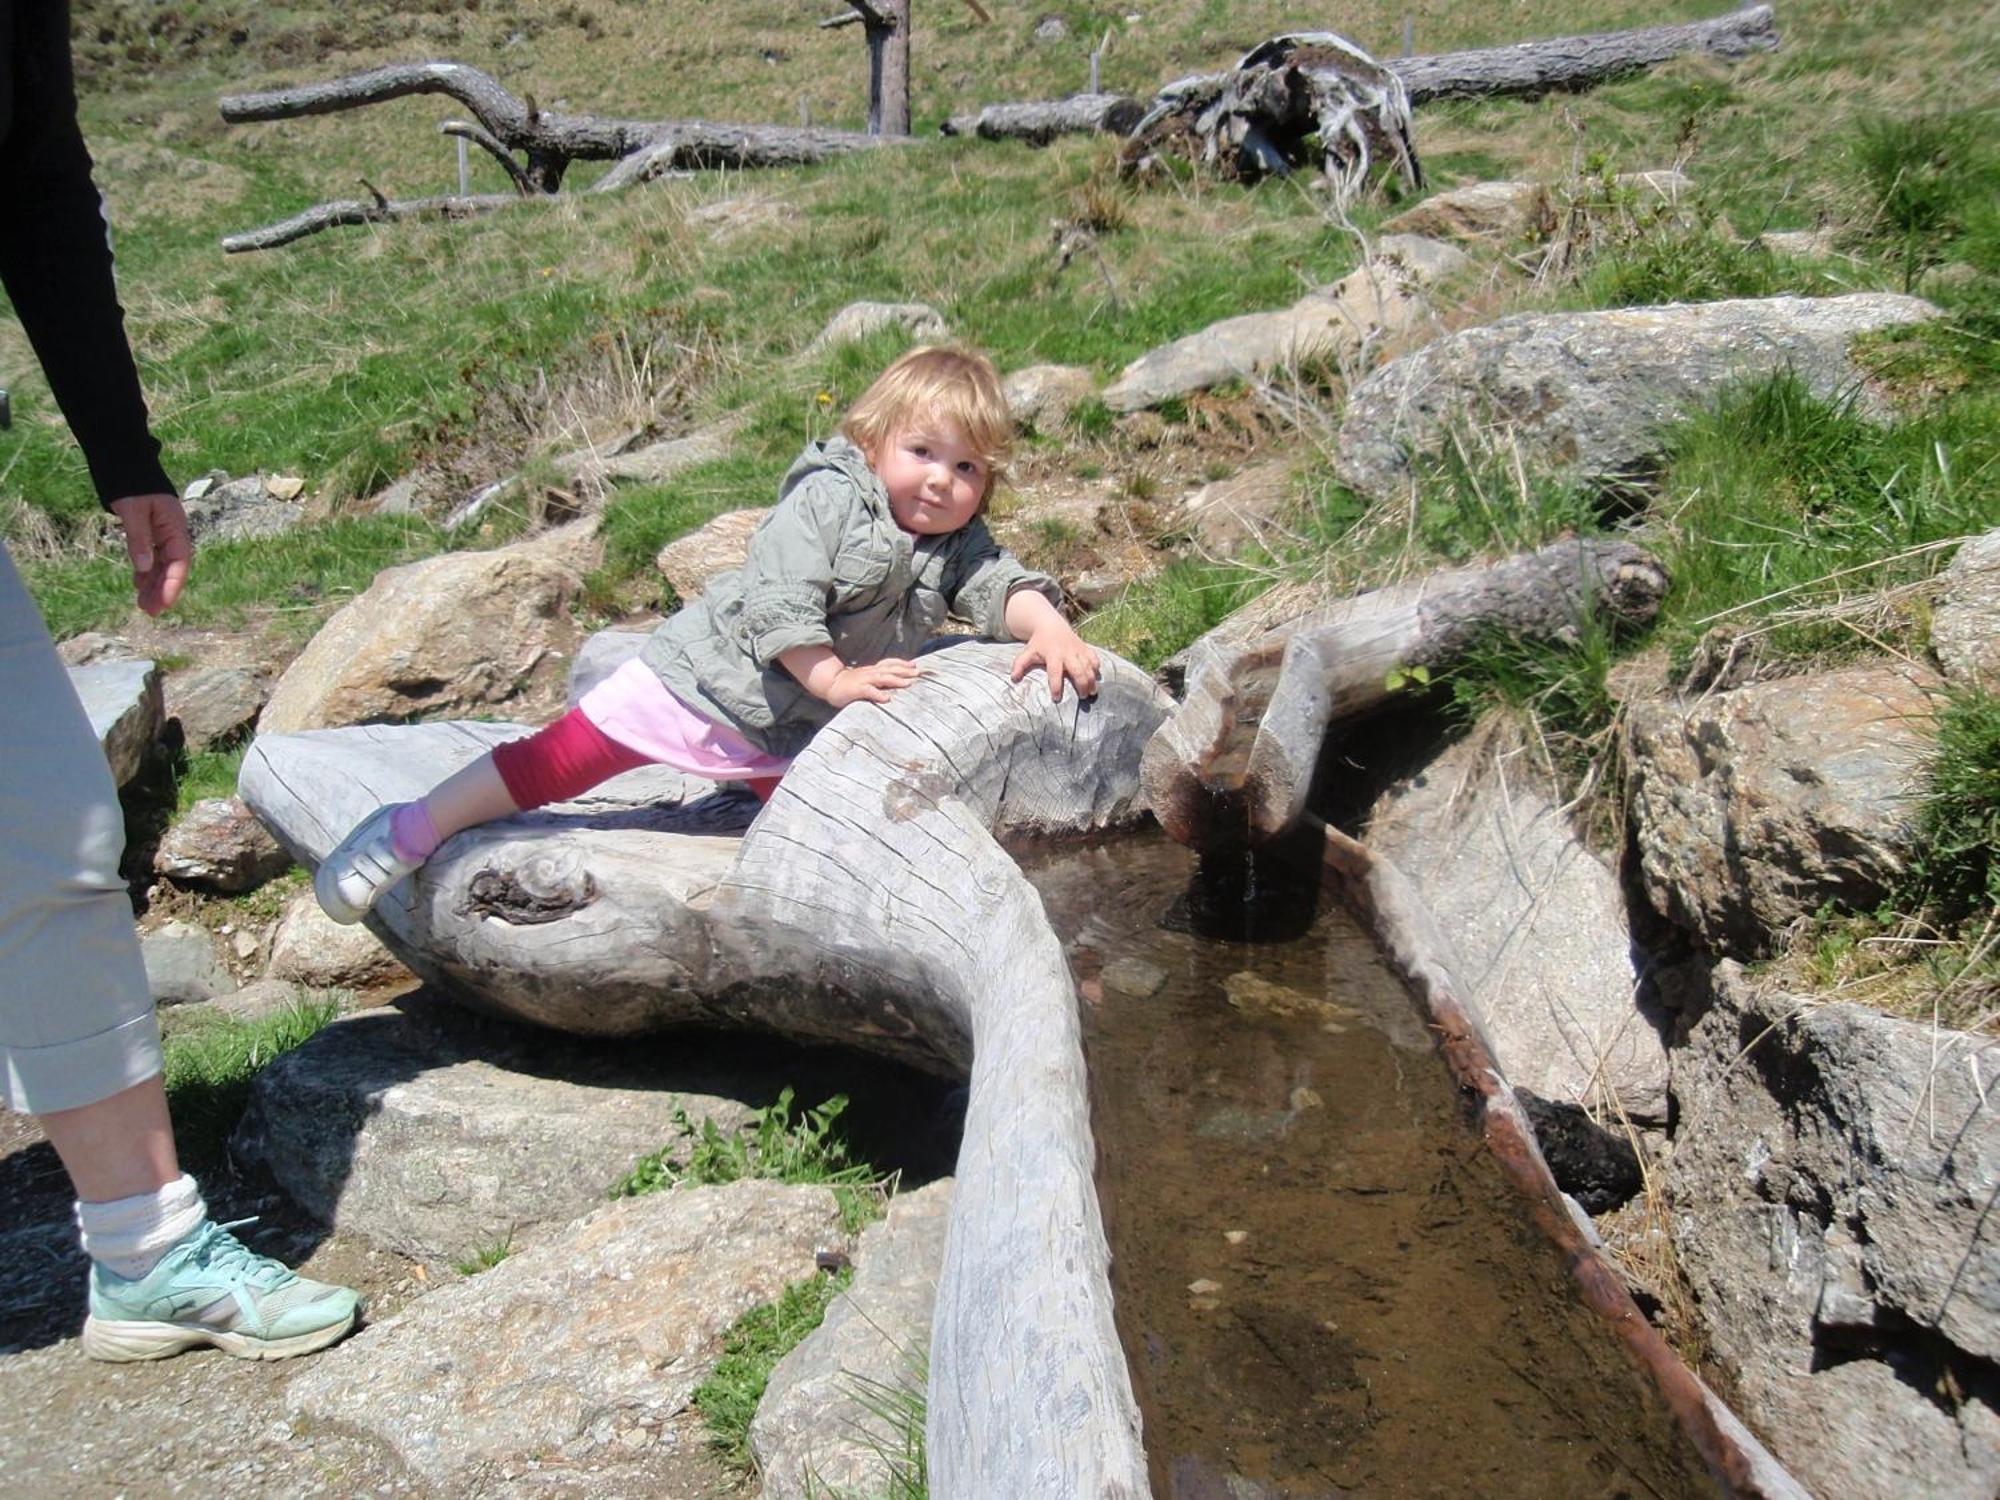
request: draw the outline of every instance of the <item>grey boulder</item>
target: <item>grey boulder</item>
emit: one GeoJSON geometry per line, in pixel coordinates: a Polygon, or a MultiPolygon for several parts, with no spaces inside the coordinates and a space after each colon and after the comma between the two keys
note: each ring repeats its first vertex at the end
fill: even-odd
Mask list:
{"type": "Polygon", "coordinates": [[[1744,958],[1768,953],[1784,927],[1830,902],[1849,910],[1871,908],[1887,894],[1913,851],[1916,780],[1933,738],[1930,723],[1940,682],[1929,670],[1893,661],[1762,683],[1689,701],[1633,704],[1628,716],[1628,785],[1644,889],[1657,910],[1716,952],[1744,958]]]}
{"type": "Polygon", "coordinates": [[[160,672],[151,661],[140,659],[101,659],[67,671],[109,765],[115,782],[122,788],[140,775],[165,722],[160,672]]]}
{"type": "Polygon", "coordinates": [[[1413,475],[1412,458],[1438,452],[1465,429],[1495,429],[1517,440],[1530,464],[1590,483],[1632,482],[1655,467],[1674,424],[1712,405],[1730,384],[1791,369],[1822,399],[1857,391],[1862,374],[1848,357],[1849,345],[1861,334],[1931,319],[1938,309],[1918,298],[1884,293],[1859,293],[1833,298],[1780,297],[1583,312],[1517,314],[1446,336],[1376,371],[1352,390],[1338,439],[1335,472],[1344,484],[1373,500],[1396,495],[1413,475]]]}
{"type": "Polygon", "coordinates": [[[724,1331],[750,1308],[775,1300],[788,1284],[815,1276],[816,1253],[844,1245],[837,1203],[828,1188],[745,1182],[660,1193],[605,1206],[546,1242],[520,1251],[476,1277],[440,1288],[312,1361],[285,1392],[288,1411],[304,1427],[333,1427],[373,1441],[395,1456],[432,1493],[491,1494],[534,1460],[594,1479],[590,1493],[668,1493],[647,1475],[663,1430],[720,1358],[724,1331]]]}
{"type": "Polygon", "coordinates": [[[1677,1063],[1675,1089],[1681,1117],[1664,1177],[1674,1241],[1714,1350],[1733,1378],[1742,1413],[1817,1494],[1863,1497],[1929,1496],[1984,1497],[2000,1491],[2000,1417],[1993,1398],[2000,1355],[2000,1251],[1992,1208],[2000,1191],[2000,1101],[1993,1089],[1994,1039],[1900,1020],[1858,1006],[1807,1003],[1758,984],[1725,960],[1677,1063]]]}

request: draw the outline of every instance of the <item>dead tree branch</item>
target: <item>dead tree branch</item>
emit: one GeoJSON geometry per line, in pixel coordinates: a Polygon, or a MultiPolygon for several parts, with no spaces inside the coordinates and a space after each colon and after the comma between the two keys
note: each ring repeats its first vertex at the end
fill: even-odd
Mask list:
{"type": "MultiPolygon", "coordinates": [[[[454,121],[445,131],[475,141],[504,163],[522,192],[553,196],[573,160],[607,160],[619,163],[594,185],[593,191],[617,190],[671,170],[806,165],[883,144],[881,137],[820,128],[722,124],[694,120],[642,121],[543,111],[532,97],[519,98],[484,72],[459,62],[439,61],[390,65],[328,81],[288,89],[223,97],[219,106],[226,122],[245,123],[304,117],[366,107],[417,94],[441,94],[457,101],[475,117],[477,127],[454,121]]],[[[343,202],[320,205],[280,224],[228,238],[229,250],[267,249],[337,225],[440,214],[455,217],[494,206],[480,198],[430,198],[373,206],[343,202]]]]}
{"type": "Polygon", "coordinates": [[[428,218],[458,220],[521,203],[519,195],[441,196],[396,201],[379,195],[367,200],[342,200],[320,204],[288,219],[223,239],[222,248],[229,254],[280,247],[332,227],[428,218]]]}
{"type": "Polygon", "coordinates": [[[439,124],[440,134],[464,139],[485,149],[507,172],[522,196],[531,196],[537,191],[527,172],[492,134],[474,122],[453,120],[439,124]]]}

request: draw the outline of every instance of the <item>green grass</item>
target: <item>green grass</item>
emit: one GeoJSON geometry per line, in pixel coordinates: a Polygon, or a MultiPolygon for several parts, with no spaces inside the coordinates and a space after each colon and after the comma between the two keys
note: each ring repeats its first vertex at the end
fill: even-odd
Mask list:
{"type": "Polygon", "coordinates": [[[1880,649],[1884,639],[1918,640],[1915,619],[1894,617],[1893,589],[1932,575],[1949,558],[1949,540],[1982,531],[2000,519],[2000,404],[1985,394],[1942,403],[1889,427],[1869,421],[1851,400],[1817,399],[1792,375],[1783,375],[1739,389],[1683,428],[1670,460],[1658,512],[1665,516],[1659,548],[1674,580],[1661,630],[1677,658],[1685,657],[1704,629],[1717,622],[1760,631],[1770,654],[1803,660],[1880,649]],[[1855,623],[1879,599],[1890,617],[1855,623]]]}
{"type": "Polygon", "coordinates": [[[1986,273],[2000,271],[2000,157],[2000,144],[1994,140],[2000,112],[1991,108],[1947,113],[1884,115],[1864,118],[1855,127],[1853,152],[1874,212],[1862,231],[1882,244],[1899,268],[1904,289],[1913,290],[1921,273],[1930,266],[1960,257],[1986,273]]]}
{"type": "Polygon", "coordinates": [[[879,1212],[879,1194],[869,1191],[882,1177],[870,1164],[855,1159],[839,1122],[849,1105],[846,1096],[836,1094],[815,1107],[794,1114],[795,1092],[786,1086],[772,1104],[755,1111],[743,1129],[725,1131],[707,1116],[698,1125],[680,1108],[673,1117],[678,1139],[642,1158],[609,1189],[612,1198],[636,1196],[684,1185],[710,1185],[752,1179],[831,1187],[851,1233],[879,1212]]]}
{"type": "MultiPolygon", "coordinates": [[[[369,517],[334,521],[276,538],[219,543],[199,549],[186,591],[170,618],[180,625],[237,627],[262,622],[300,644],[336,609],[369,586],[380,570],[444,551],[445,537],[434,525],[414,517],[369,517]]],[[[91,629],[114,629],[130,617],[133,608],[129,566],[121,560],[92,558],[73,561],[23,562],[22,573],[52,633],[60,638],[91,629]]]]}
{"type": "Polygon", "coordinates": [[[654,562],[660,547],[726,512],[741,509],[773,505],[785,466],[755,455],[742,455],[694,468],[666,485],[639,487],[619,492],[606,506],[603,520],[604,556],[601,566],[585,579],[586,596],[599,613],[612,616],[642,607],[668,613],[682,602],[658,572],[654,562]]]}
{"type": "Polygon", "coordinates": [[[754,1308],[736,1321],[724,1335],[724,1351],[715,1369],[690,1398],[703,1417],[712,1447],[730,1468],[747,1474],[752,1468],[748,1431],[775,1365],[822,1322],[829,1304],[852,1280],[851,1268],[831,1275],[821,1275],[787,1286],[776,1302],[754,1308]]]}
{"type": "Polygon", "coordinates": [[[252,1082],[257,1072],[275,1057],[302,1044],[341,1012],[338,998],[316,996],[260,1021],[240,1021],[224,1017],[205,1018],[178,1028],[165,1038],[165,1083],[179,1154],[190,1169],[197,1172],[223,1164],[228,1140],[249,1101],[252,1082]]]}
{"type": "Polygon", "coordinates": [[[209,799],[229,798],[235,796],[238,775],[248,743],[227,749],[194,752],[186,757],[176,781],[176,817],[183,816],[197,802],[209,799]]]}
{"type": "Polygon", "coordinates": [[[1094,644],[1114,651],[1150,671],[1205,633],[1262,590],[1269,579],[1244,570],[1194,559],[1181,559],[1153,578],[1136,582],[1111,603],[1089,616],[1081,625],[1081,634],[1094,644]]]}
{"type": "Polygon", "coordinates": [[[453,1263],[453,1268],[459,1275],[470,1278],[504,1262],[512,1253],[512,1231],[501,1239],[475,1249],[470,1255],[453,1263]]]}
{"type": "Polygon", "coordinates": [[[1939,712],[1937,739],[1926,767],[1921,795],[1915,855],[1904,896],[1913,909],[1931,907],[1945,923],[1962,923],[2000,911],[2000,693],[1976,686],[1954,690],[1939,712]]]}

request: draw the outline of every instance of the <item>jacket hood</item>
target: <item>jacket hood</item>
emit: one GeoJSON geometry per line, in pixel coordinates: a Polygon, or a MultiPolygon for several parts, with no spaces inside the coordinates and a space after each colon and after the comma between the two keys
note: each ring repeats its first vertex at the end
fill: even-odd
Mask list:
{"type": "Polygon", "coordinates": [[[836,435],[827,439],[810,442],[784,477],[779,490],[781,500],[797,486],[816,473],[830,470],[850,480],[865,497],[871,510],[885,517],[889,516],[886,492],[870,467],[862,450],[845,437],[836,435]]]}

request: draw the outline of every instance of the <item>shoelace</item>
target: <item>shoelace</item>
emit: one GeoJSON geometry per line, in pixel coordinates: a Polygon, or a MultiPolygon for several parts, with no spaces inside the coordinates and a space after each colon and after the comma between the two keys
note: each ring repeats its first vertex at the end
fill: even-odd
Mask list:
{"type": "Polygon", "coordinates": [[[225,1276],[236,1278],[265,1290],[275,1289],[294,1277],[293,1273],[277,1263],[252,1251],[233,1234],[234,1230],[255,1224],[259,1216],[252,1216],[220,1224],[210,1221],[205,1227],[199,1242],[191,1247],[191,1258],[206,1268],[225,1276]]]}

